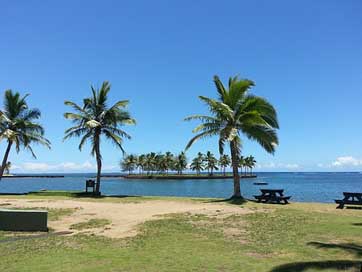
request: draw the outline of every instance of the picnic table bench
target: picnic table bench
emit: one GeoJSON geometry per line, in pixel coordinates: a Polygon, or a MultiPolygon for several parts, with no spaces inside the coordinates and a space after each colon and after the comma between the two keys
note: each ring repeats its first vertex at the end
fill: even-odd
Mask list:
{"type": "Polygon", "coordinates": [[[259,202],[272,203],[276,203],[281,204],[279,203],[284,202],[284,204],[288,204],[289,203],[288,200],[292,197],[290,196],[284,196],[283,192],[285,191],[282,189],[260,189],[261,193],[261,195],[254,195],[255,199],[259,200],[257,201],[259,202]]]}
{"type": "Polygon", "coordinates": [[[341,200],[335,200],[336,204],[340,204],[337,207],[337,209],[343,209],[345,205],[362,205],[362,193],[344,192],[343,191],[344,198],[341,200]]]}

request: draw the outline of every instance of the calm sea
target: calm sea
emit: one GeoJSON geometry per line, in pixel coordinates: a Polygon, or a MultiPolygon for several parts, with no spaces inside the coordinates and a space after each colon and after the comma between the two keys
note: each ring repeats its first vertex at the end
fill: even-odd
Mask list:
{"type": "MultiPolygon", "coordinates": [[[[280,189],[284,189],[286,195],[291,195],[293,201],[306,202],[331,202],[342,197],[342,192],[346,191],[357,192],[362,192],[362,173],[354,172],[349,173],[345,172],[341,173],[322,173],[301,172],[297,173],[257,173],[258,178],[254,179],[241,179],[241,188],[243,195],[249,198],[258,193],[260,188],[280,189]],[[253,182],[268,182],[267,186],[254,185],[253,182]]],[[[233,185],[232,180],[136,180],[130,180],[115,178],[104,178],[102,181],[101,190],[103,194],[110,195],[131,195],[154,196],[174,196],[197,197],[218,197],[225,198],[232,195],[233,185]]],[[[32,191],[38,191],[43,189],[50,190],[84,190],[85,182],[86,179],[95,175],[93,174],[66,174],[64,178],[3,178],[0,182],[0,193],[24,193],[32,191]]]]}

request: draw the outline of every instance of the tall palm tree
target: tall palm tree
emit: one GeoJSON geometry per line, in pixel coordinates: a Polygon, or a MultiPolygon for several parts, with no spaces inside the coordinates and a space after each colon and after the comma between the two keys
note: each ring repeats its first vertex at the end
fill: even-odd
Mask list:
{"type": "Polygon", "coordinates": [[[246,169],[244,173],[243,170],[245,169],[246,165],[246,158],[245,160],[244,156],[240,156],[238,159],[238,167],[240,167],[240,173],[243,177],[243,174],[245,177],[246,173],[246,169]]]}
{"type": "Polygon", "coordinates": [[[145,171],[146,161],[146,155],[144,154],[142,154],[138,157],[137,166],[139,168],[139,172],[143,174],[144,169],[145,171]]]}
{"type": "Polygon", "coordinates": [[[130,154],[131,155],[123,156],[125,157],[121,160],[120,165],[123,171],[128,171],[128,174],[130,174],[137,168],[138,162],[138,157],[136,155],[130,154]]]}
{"type": "Polygon", "coordinates": [[[208,169],[208,173],[209,175],[213,175],[213,170],[218,170],[217,163],[218,165],[218,162],[214,155],[209,151],[208,150],[205,156],[206,168],[208,169]]]}
{"type": "Polygon", "coordinates": [[[197,157],[196,157],[193,159],[191,164],[190,167],[191,170],[196,171],[197,175],[199,175],[204,168],[204,155],[200,152],[198,152],[197,157]]]}
{"type": "Polygon", "coordinates": [[[156,158],[157,154],[153,152],[146,154],[145,165],[145,170],[147,171],[147,175],[148,175],[153,171],[156,169],[156,158]]]}
{"type": "Polygon", "coordinates": [[[247,157],[246,160],[247,167],[249,168],[249,174],[252,175],[252,170],[255,166],[256,165],[256,161],[254,157],[251,155],[247,157]]]}
{"type": "Polygon", "coordinates": [[[196,140],[213,136],[219,136],[219,152],[223,155],[225,142],[229,142],[233,172],[234,184],[234,192],[233,197],[241,197],[240,186],[240,178],[238,170],[239,163],[238,160],[241,150],[241,140],[240,136],[243,134],[248,138],[257,141],[268,153],[274,153],[276,147],[278,143],[278,139],[276,131],[279,127],[276,112],[274,108],[266,99],[249,94],[249,89],[254,86],[254,82],[246,79],[240,79],[237,77],[229,77],[228,88],[223,85],[218,76],[214,76],[214,81],[218,94],[218,99],[214,99],[203,96],[198,97],[209,107],[212,116],[200,115],[194,115],[186,118],[185,121],[198,120],[203,123],[192,131],[198,134],[191,139],[185,148],[188,149],[196,140]]]}
{"type": "Polygon", "coordinates": [[[165,153],[165,155],[164,159],[167,166],[166,172],[168,175],[169,170],[172,169],[174,160],[174,155],[170,152],[169,151],[165,153]]]}
{"type": "Polygon", "coordinates": [[[168,168],[168,164],[166,160],[166,158],[164,154],[158,154],[156,157],[157,166],[157,170],[161,173],[165,173],[166,172],[168,168]]]}
{"type": "Polygon", "coordinates": [[[12,145],[15,144],[16,151],[19,152],[22,147],[30,152],[35,159],[36,157],[30,144],[35,143],[43,145],[48,148],[50,148],[50,142],[44,136],[44,129],[40,124],[36,122],[41,116],[41,112],[37,109],[29,109],[26,101],[27,95],[21,97],[19,93],[11,90],[6,90],[4,98],[4,107],[0,114],[0,140],[6,140],[7,144],[0,171],[0,181],[6,168],[8,158],[12,145]]]}
{"type": "Polygon", "coordinates": [[[225,154],[223,155],[221,155],[219,160],[219,164],[223,171],[223,174],[225,177],[226,173],[226,167],[228,167],[230,165],[231,161],[229,155],[225,154]]]}
{"type": "Polygon", "coordinates": [[[131,125],[135,124],[135,120],[131,117],[129,112],[124,109],[129,103],[128,99],[116,102],[113,106],[108,107],[108,96],[111,86],[108,81],[104,81],[100,89],[96,89],[91,85],[92,96],[83,100],[83,104],[82,106],[70,101],[65,101],[65,105],[72,107],[75,113],[68,112],[64,114],[64,118],[72,120],[75,125],[65,131],[65,135],[64,140],[69,138],[82,136],[79,146],[79,150],[82,150],[82,148],[87,141],[91,141],[91,154],[96,157],[97,165],[96,194],[100,194],[100,181],[102,165],[102,159],[100,147],[101,136],[105,136],[105,138],[111,140],[124,154],[124,150],[122,146],[123,138],[129,139],[132,137],[119,127],[126,125],[131,125]]]}
{"type": "Polygon", "coordinates": [[[180,154],[175,157],[174,167],[178,174],[182,175],[183,169],[184,171],[187,167],[187,160],[186,156],[184,152],[181,152],[180,154]]]}

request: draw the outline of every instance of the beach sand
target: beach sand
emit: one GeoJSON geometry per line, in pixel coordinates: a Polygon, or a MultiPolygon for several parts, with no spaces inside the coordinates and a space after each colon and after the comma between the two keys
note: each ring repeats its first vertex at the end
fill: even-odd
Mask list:
{"type": "Polygon", "coordinates": [[[124,203],[68,200],[53,199],[6,199],[1,199],[2,205],[6,205],[6,208],[32,208],[55,209],[74,209],[74,213],[70,215],[64,216],[55,221],[49,221],[48,227],[57,232],[71,231],[72,234],[83,233],[101,235],[112,238],[118,238],[131,237],[137,235],[137,226],[149,220],[159,219],[168,214],[183,213],[200,214],[222,218],[231,215],[241,215],[254,212],[250,209],[231,205],[224,203],[203,203],[194,201],[172,200],[148,200],[132,203],[124,203]],[[97,228],[82,230],[77,230],[71,229],[72,225],[77,223],[86,222],[91,219],[106,219],[111,221],[111,224],[101,228],[97,228]]]}

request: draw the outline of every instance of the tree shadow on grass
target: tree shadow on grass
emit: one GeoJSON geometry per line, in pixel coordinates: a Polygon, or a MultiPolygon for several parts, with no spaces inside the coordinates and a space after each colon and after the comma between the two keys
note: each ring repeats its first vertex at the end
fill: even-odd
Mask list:
{"type": "Polygon", "coordinates": [[[278,266],[269,271],[272,272],[300,272],[304,271],[308,269],[323,270],[333,269],[339,271],[337,270],[344,271],[362,271],[361,268],[362,263],[361,261],[339,260],[329,260],[325,261],[321,261],[303,262],[297,262],[278,266]],[[355,269],[353,270],[350,269],[355,269]]]}
{"type": "Polygon", "coordinates": [[[231,198],[224,199],[210,200],[206,202],[209,203],[226,203],[236,205],[241,205],[245,204],[248,200],[242,197],[229,197],[231,198]]]}
{"type": "MultiPolygon", "coordinates": [[[[269,272],[281,272],[296,271],[294,272],[304,271],[309,269],[324,270],[331,269],[345,271],[345,270],[352,271],[362,271],[362,261],[344,260],[328,260],[324,261],[298,262],[281,265],[274,268],[269,272]]],[[[354,255],[358,258],[362,257],[362,246],[357,244],[351,243],[343,243],[339,244],[315,242],[311,242],[307,244],[321,249],[339,249],[344,250],[354,255]]]]}
{"type": "Polygon", "coordinates": [[[345,243],[337,244],[331,243],[311,242],[307,244],[321,249],[339,249],[344,250],[355,255],[357,257],[362,257],[362,246],[354,243],[345,243]]]}

